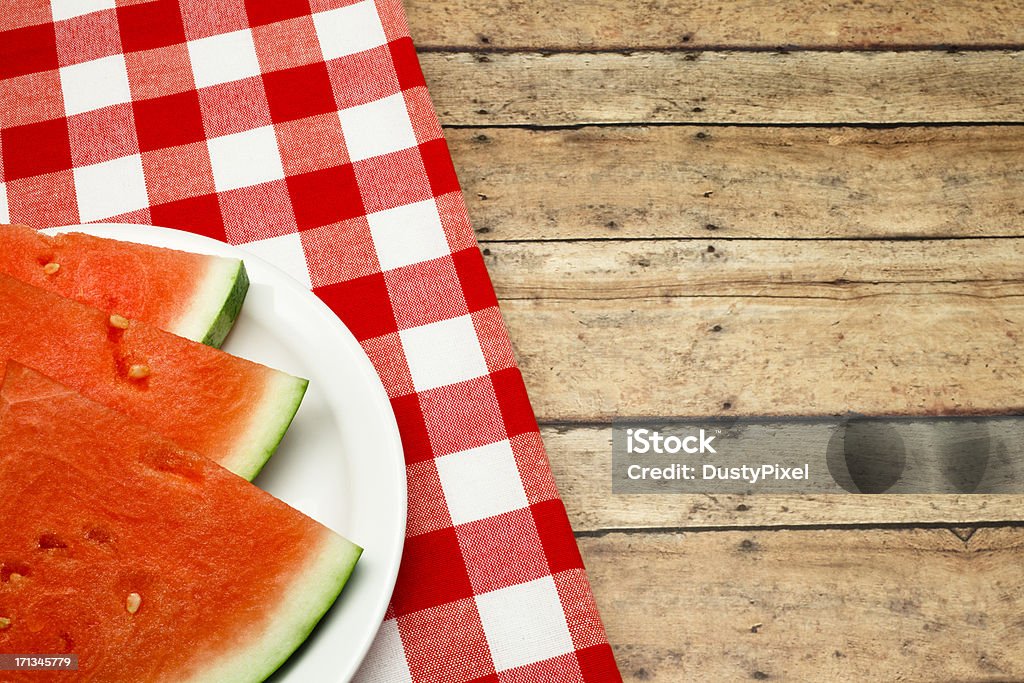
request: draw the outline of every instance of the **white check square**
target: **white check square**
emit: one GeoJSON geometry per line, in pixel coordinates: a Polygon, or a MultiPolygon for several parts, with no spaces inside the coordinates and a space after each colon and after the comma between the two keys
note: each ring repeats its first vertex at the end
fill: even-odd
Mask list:
{"type": "Polygon", "coordinates": [[[488,370],[471,317],[467,315],[401,331],[399,333],[415,389],[422,391],[460,382],[488,374],[488,370]]]}
{"type": "Polygon", "coordinates": [[[285,176],[281,158],[273,126],[265,126],[234,134],[213,138],[207,141],[216,191],[220,192],[252,186],[276,180],[282,180],[285,176]]]}
{"type": "Polygon", "coordinates": [[[8,198],[6,188],[6,184],[0,181],[0,223],[10,223],[8,198]]]}
{"type": "Polygon", "coordinates": [[[389,270],[442,257],[451,253],[446,234],[443,228],[436,203],[433,199],[423,201],[369,214],[367,219],[374,244],[382,270],[389,270]]]}
{"type": "Polygon", "coordinates": [[[260,67],[251,31],[246,29],[189,41],[187,46],[197,88],[201,88],[239,80],[260,75],[260,67]]]}
{"type": "Polygon", "coordinates": [[[54,21],[60,21],[107,9],[113,9],[117,6],[115,0],[51,0],[52,17],[54,21]]]}
{"type": "Polygon", "coordinates": [[[527,507],[528,503],[511,445],[508,439],[500,442],[444,456],[435,461],[453,524],[462,524],[491,517],[527,507]]]}
{"type": "Polygon", "coordinates": [[[74,168],[73,174],[80,219],[83,223],[108,218],[144,208],[149,204],[141,156],[137,154],[93,165],[74,168]]]}
{"type": "Polygon", "coordinates": [[[123,54],[117,54],[106,57],[60,68],[59,73],[62,91],[67,115],[71,116],[131,101],[131,96],[126,66],[123,54]]]}
{"type": "Polygon", "coordinates": [[[523,584],[475,596],[482,623],[497,671],[502,671],[572,652],[574,648],[558,593],[552,577],[548,576],[523,584]]]}
{"type": "Polygon", "coordinates": [[[386,44],[387,40],[375,4],[372,0],[365,0],[348,6],[317,13],[312,15],[314,24],[324,59],[329,60],[367,50],[386,44]]]}
{"type": "Polygon", "coordinates": [[[404,649],[397,621],[393,619],[387,619],[381,626],[370,649],[354,679],[358,683],[377,683],[383,681],[390,683],[412,683],[411,673],[405,659],[402,655],[404,649]]]}
{"type": "Polygon", "coordinates": [[[312,288],[310,276],[300,235],[295,233],[285,235],[248,243],[240,246],[242,249],[253,254],[283,270],[306,288],[312,288]]]}
{"type": "Polygon", "coordinates": [[[358,161],[413,147],[417,142],[403,94],[399,93],[379,100],[340,110],[339,114],[342,130],[351,161],[358,161]]]}

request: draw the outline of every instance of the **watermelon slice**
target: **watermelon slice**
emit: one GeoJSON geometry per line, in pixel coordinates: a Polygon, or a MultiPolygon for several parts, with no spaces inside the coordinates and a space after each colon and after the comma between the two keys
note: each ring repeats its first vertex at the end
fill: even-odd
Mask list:
{"type": "MultiPolygon", "coordinates": [[[[208,681],[220,683],[262,681],[300,645],[339,595],[362,551],[357,546],[201,456],[185,451],[118,413],[93,402],[23,366],[10,361],[0,392],[0,491],[0,653],[77,653],[80,671],[69,680],[173,682],[208,681]]],[[[39,681],[41,674],[5,672],[3,681],[39,681]]]]}
{"type": "Polygon", "coordinates": [[[0,272],[98,308],[132,319],[142,320],[175,334],[219,348],[240,312],[249,284],[243,261],[236,259],[202,255],[74,233],[61,234],[51,237],[22,225],[0,225],[0,272]]]}
{"type": "Polygon", "coordinates": [[[0,368],[10,358],[34,367],[89,398],[121,412],[185,448],[200,453],[247,479],[253,478],[271,456],[291,422],[307,388],[308,381],[230,355],[137,321],[130,321],[0,274],[0,368]]]}

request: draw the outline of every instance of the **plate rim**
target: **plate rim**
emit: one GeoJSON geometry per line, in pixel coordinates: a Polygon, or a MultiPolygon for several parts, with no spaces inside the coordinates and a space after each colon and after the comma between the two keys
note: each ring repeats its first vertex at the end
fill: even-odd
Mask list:
{"type": "MultiPolygon", "coordinates": [[[[336,328],[340,340],[360,361],[359,372],[369,380],[370,390],[374,393],[387,426],[386,439],[392,443],[399,460],[395,463],[399,522],[394,537],[386,547],[385,559],[387,566],[384,589],[374,600],[374,608],[369,620],[371,626],[355,649],[351,662],[338,671],[338,681],[347,681],[352,679],[369,653],[381,625],[384,621],[395,587],[403,553],[408,521],[408,485],[403,446],[392,404],[378,372],[361,345],[344,322],[318,297],[309,289],[284,270],[260,257],[244,250],[244,245],[233,245],[207,236],[172,228],[132,223],[100,222],[49,227],[39,231],[49,235],[73,232],[81,232],[95,236],[150,245],[158,247],[192,251],[160,243],[160,234],[166,234],[168,238],[197,243],[197,253],[203,253],[205,246],[214,255],[221,255],[256,263],[271,272],[297,295],[306,298],[328,324],[336,328]],[[130,236],[126,237],[119,231],[129,231],[130,236]]],[[[282,669],[291,661],[291,657],[282,664],[282,669]]]]}

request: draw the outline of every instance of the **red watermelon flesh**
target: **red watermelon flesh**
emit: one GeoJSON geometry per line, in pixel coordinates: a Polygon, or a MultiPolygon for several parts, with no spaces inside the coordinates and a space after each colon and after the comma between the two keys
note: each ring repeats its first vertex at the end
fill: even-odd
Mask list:
{"type": "Polygon", "coordinates": [[[51,237],[22,225],[0,225],[0,272],[89,305],[133,319],[143,320],[160,328],[190,339],[220,347],[239,313],[249,284],[243,262],[237,259],[203,255],[97,237],[80,233],[66,233],[51,237]]]}
{"type": "Polygon", "coordinates": [[[0,653],[73,653],[79,656],[79,673],[4,672],[3,681],[82,680],[140,682],[261,681],[278,667],[305,638],[340,593],[362,551],[355,545],[203,457],[184,450],[134,422],[12,361],[0,390],[0,605],[0,653]]]}
{"type": "Polygon", "coordinates": [[[126,320],[0,274],[0,371],[7,360],[15,360],[39,370],[93,400],[117,410],[181,446],[205,456],[251,480],[275,450],[297,410],[309,382],[183,338],[141,322],[126,320]]]}

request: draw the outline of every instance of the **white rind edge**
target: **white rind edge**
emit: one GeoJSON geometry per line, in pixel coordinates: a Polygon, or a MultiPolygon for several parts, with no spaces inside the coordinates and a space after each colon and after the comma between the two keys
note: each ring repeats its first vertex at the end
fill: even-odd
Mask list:
{"type": "Polygon", "coordinates": [[[168,331],[180,336],[202,343],[218,319],[234,289],[241,272],[242,263],[240,259],[215,256],[209,258],[207,271],[191,300],[187,311],[169,327],[168,331]]]}
{"type": "Polygon", "coordinates": [[[295,416],[306,392],[308,380],[292,376],[274,369],[264,388],[262,395],[251,416],[249,426],[233,452],[225,456],[220,462],[223,467],[250,481],[255,478],[272,456],[295,416]]]}
{"type": "Polygon", "coordinates": [[[264,680],[288,660],[334,603],[348,580],[362,552],[361,548],[335,533],[325,529],[324,543],[320,552],[306,569],[296,576],[287,590],[280,594],[278,602],[281,607],[269,616],[270,621],[262,632],[247,640],[247,645],[224,657],[217,656],[215,664],[205,668],[186,680],[186,683],[250,683],[264,680]]]}

